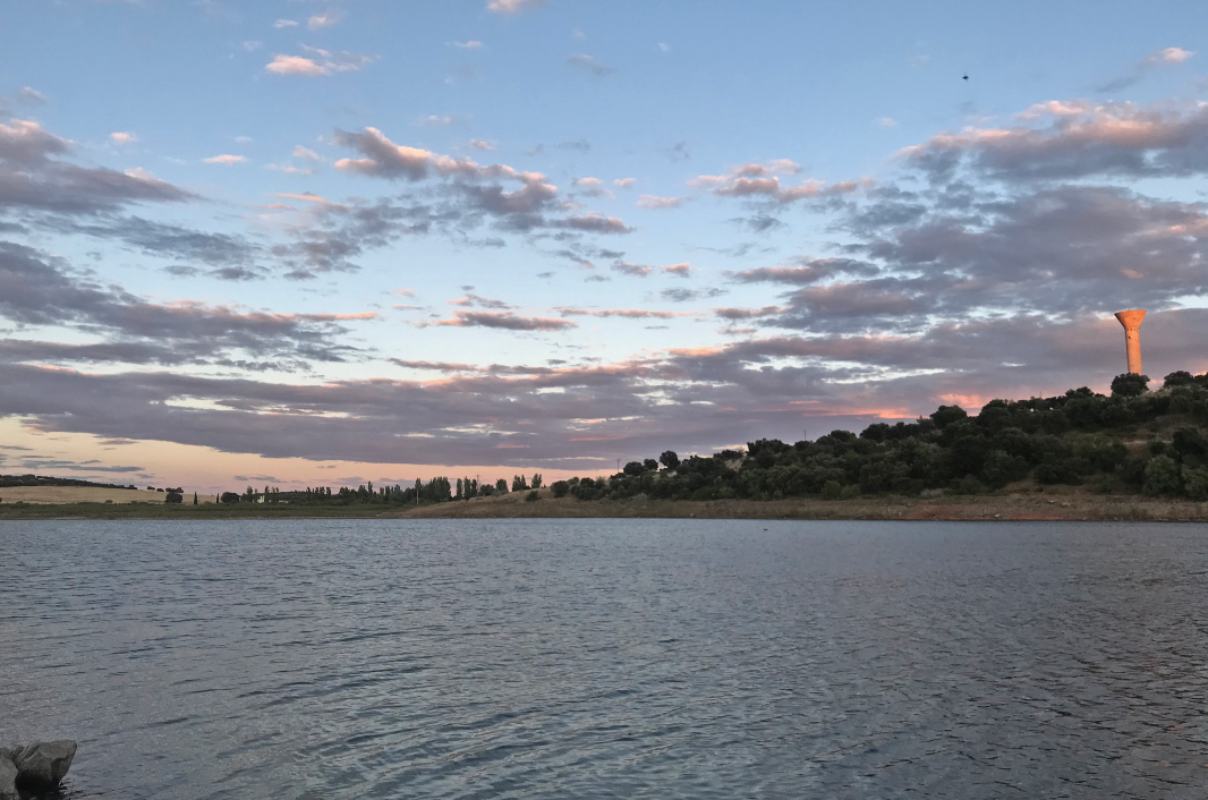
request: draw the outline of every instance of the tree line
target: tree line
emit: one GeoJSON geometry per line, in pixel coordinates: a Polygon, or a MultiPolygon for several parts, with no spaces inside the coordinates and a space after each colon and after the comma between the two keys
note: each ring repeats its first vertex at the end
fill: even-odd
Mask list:
{"type": "MultiPolygon", "coordinates": [[[[548,486],[553,497],[570,496],[584,501],[642,496],[667,499],[712,500],[734,498],[765,500],[795,497],[837,499],[890,494],[917,495],[930,492],[975,495],[1005,489],[1021,490],[1041,486],[1079,486],[1101,493],[1131,493],[1208,500],[1208,376],[1179,371],[1167,375],[1160,390],[1150,391],[1147,375],[1117,375],[1107,396],[1081,386],[1054,397],[989,401],[973,416],[958,405],[940,405],[934,413],[911,422],[874,423],[858,434],[838,429],[818,438],[790,443],[775,439],[758,439],[744,448],[682,458],[671,449],[658,456],[628,463],[615,475],[557,480],[548,486]]],[[[534,501],[545,484],[540,473],[490,481],[440,476],[408,486],[313,487],[286,491],[276,487],[222,493],[220,502],[369,503],[408,505],[455,501],[525,490],[534,501]]]]}
{"type": "Polygon", "coordinates": [[[347,505],[357,503],[370,503],[406,505],[447,502],[516,491],[539,490],[543,485],[543,477],[539,472],[530,476],[514,475],[510,484],[503,478],[480,484],[479,478],[457,478],[454,482],[445,476],[437,476],[425,482],[417,478],[413,485],[403,486],[399,484],[375,486],[373,482],[361,484],[355,488],[342,486],[334,490],[329,486],[307,487],[301,490],[283,490],[279,487],[265,486],[261,492],[250,485],[241,493],[226,491],[216,496],[217,502],[225,504],[248,503],[299,503],[333,505],[347,505]]]}

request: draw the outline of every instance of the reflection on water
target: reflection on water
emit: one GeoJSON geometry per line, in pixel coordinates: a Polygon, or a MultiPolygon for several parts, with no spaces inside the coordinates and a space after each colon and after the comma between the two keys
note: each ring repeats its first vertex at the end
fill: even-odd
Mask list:
{"type": "Polygon", "coordinates": [[[321,521],[206,523],[0,522],[0,738],[75,737],[82,742],[67,795],[76,798],[675,798],[802,797],[853,798],[1201,798],[1208,783],[1208,527],[1083,524],[786,523],[714,521],[321,521]]]}

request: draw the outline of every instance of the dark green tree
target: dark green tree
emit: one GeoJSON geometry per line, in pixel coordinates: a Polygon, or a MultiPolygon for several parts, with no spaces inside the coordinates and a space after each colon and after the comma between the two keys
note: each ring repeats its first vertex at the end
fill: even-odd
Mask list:
{"type": "Polygon", "coordinates": [[[1125,373],[1114,378],[1111,384],[1112,395],[1116,397],[1136,397],[1146,393],[1149,380],[1148,376],[1131,373],[1125,373]]]}

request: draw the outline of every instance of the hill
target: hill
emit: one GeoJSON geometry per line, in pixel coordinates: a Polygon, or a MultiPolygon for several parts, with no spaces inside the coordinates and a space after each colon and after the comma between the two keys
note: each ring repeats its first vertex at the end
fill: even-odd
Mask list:
{"type": "Polygon", "coordinates": [[[163,492],[115,486],[91,485],[80,486],[72,485],[41,484],[37,485],[21,485],[0,487],[0,509],[10,510],[16,503],[57,505],[82,503],[105,504],[123,504],[134,503],[164,505],[166,496],[163,492]]]}
{"type": "Polygon", "coordinates": [[[1148,377],[1124,374],[1114,380],[1110,397],[1082,387],[1056,397],[990,401],[974,417],[958,406],[942,406],[929,416],[910,423],[874,423],[859,434],[837,430],[815,440],[792,443],[763,439],[748,443],[747,448],[680,460],[674,451],[626,465],[622,472],[606,478],[583,478],[556,482],[550,487],[555,497],[570,495],[581,500],[639,498],[679,500],[777,500],[787,498],[849,499],[887,495],[928,498],[949,495],[977,496],[995,492],[1025,493],[1049,486],[1098,495],[1138,495],[1208,501],[1208,376],[1177,372],[1167,376],[1160,391],[1148,391],[1148,377]]]}
{"type": "Polygon", "coordinates": [[[46,476],[31,474],[23,474],[21,475],[0,475],[0,488],[11,487],[53,486],[58,487],[88,487],[108,489],[136,489],[135,485],[120,485],[94,482],[81,479],[46,476]]]}

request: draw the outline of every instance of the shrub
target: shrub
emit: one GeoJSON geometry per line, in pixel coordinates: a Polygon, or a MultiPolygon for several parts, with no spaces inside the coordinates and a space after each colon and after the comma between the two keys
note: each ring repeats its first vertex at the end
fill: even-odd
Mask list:
{"type": "Polygon", "coordinates": [[[1184,493],[1191,499],[1199,502],[1208,501],[1208,468],[1199,467],[1195,468],[1184,468],[1182,473],[1184,493]]]}
{"type": "Polygon", "coordinates": [[[828,480],[823,485],[821,489],[821,498],[829,500],[836,500],[840,498],[843,488],[839,482],[835,480],[828,480]]]}
{"type": "Polygon", "coordinates": [[[550,488],[555,498],[560,498],[565,496],[570,490],[570,484],[565,480],[559,480],[551,484],[550,488]]]}
{"type": "Polygon", "coordinates": [[[1144,494],[1155,496],[1180,494],[1182,490],[1182,484],[1179,464],[1168,456],[1160,455],[1151,459],[1145,467],[1143,489],[1144,494]]]}
{"type": "Polygon", "coordinates": [[[972,475],[967,475],[957,481],[953,487],[954,494],[971,495],[982,494],[987,492],[987,487],[982,482],[972,475]]]}
{"type": "Polygon", "coordinates": [[[534,502],[540,499],[540,492],[536,490],[532,490],[526,495],[525,502],[534,502]]]}

